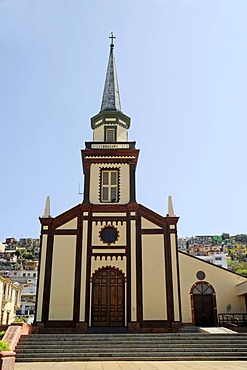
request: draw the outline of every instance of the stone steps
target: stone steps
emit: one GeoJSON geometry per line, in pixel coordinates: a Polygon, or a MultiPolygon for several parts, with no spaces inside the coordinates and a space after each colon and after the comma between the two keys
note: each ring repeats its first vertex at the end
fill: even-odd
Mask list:
{"type": "MultiPolygon", "coordinates": [[[[79,350],[95,351],[100,350],[106,350],[110,348],[112,351],[116,351],[123,350],[127,348],[131,351],[136,349],[145,350],[164,350],[164,349],[168,350],[172,349],[176,350],[183,349],[181,350],[193,349],[198,350],[202,349],[204,343],[200,344],[195,344],[191,343],[187,344],[179,344],[175,343],[165,344],[158,344],[150,345],[138,343],[129,345],[108,345],[103,343],[101,344],[86,344],[88,345],[80,344],[59,344],[49,345],[45,346],[44,344],[40,345],[27,345],[19,344],[17,348],[19,350],[26,351],[32,349],[38,351],[45,351],[61,349],[65,350],[69,349],[73,346],[74,351],[79,350]]],[[[222,348],[222,350],[226,348],[230,350],[237,350],[242,348],[247,350],[246,343],[240,343],[236,344],[228,343],[221,344],[217,343],[213,344],[213,346],[210,342],[207,346],[207,351],[213,351],[217,348],[222,348]]]]}
{"type": "Polygon", "coordinates": [[[189,333],[176,333],[174,334],[74,334],[70,335],[66,334],[38,334],[26,336],[22,336],[16,348],[16,362],[31,362],[35,361],[39,362],[44,361],[52,362],[71,361],[92,361],[103,360],[107,361],[136,360],[149,360],[153,359],[158,361],[181,360],[247,360],[247,334],[211,334],[189,333]]]}

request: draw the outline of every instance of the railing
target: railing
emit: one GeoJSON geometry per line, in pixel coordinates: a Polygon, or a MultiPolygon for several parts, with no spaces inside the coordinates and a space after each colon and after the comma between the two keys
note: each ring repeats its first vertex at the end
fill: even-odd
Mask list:
{"type": "Polygon", "coordinates": [[[234,327],[247,326],[247,313],[221,313],[219,314],[218,315],[218,322],[219,326],[234,327]]]}
{"type": "Polygon", "coordinates": [[[133,142],[87,142],[85,143],[86,149],[135,149],[135,145],[136,143],[135,141],[133,142]]]}
{"type": "Polygon", "coordinates": [[[35,310],[25,310],[24,312],[21,310],[17,310],[16,313],[17,316],[20,316],[29,315],[27,314],[31,315],[35,314],[35,310]]]}

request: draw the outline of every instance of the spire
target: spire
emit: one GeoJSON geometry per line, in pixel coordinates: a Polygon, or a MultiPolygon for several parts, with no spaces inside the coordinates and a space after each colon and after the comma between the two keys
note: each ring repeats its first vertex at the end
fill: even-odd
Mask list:
{"type": "Polygon", "coordinates": [[[113,32],[111,32],[111,36],[109,37],[111,40],[110,48],[110,52],[107,70],[104,89],[102,100],[101,109],[100,111],[121,111],[120,97],[119,92],[118,82],[116,68],[115,60],[113,51],[114,47],[114,39],[117,38],[113,36],[113,32]]]}
{"type": "Polygon", "coordinates": [[[175,215],[173,207],[172,198],[169,194],[168,199],[168,212],[167,216],[174,217],[175,215]]]}
{"type": "Polygon", "coordinates": [[[46,201],[44,213],[43,218],[49,218],[50,216],[50,198],[51,197],[47,196],[46,201]]]}

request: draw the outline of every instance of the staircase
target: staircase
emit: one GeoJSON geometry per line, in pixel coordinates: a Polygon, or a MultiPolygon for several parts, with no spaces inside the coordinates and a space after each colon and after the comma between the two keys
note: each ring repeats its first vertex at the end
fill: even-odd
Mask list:
{"type": "Polygon", "coordinates": [[[50,362],[73,361],[119,361],[123,360],[127,361],[142,360],[172,361],[191,360],[247,360],[247,334],[212,334],[190,333],[177,333],[173,334],[34,334],[27,336],[22,336],[16,348],[16,362],[38,362],[43,361],[50,362]]]}

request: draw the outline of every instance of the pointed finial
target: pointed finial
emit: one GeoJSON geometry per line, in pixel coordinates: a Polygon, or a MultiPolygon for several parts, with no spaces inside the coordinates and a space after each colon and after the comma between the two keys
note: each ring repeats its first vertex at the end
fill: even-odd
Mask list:
{"type": "Polygon", "coordinates": [[[114,32],[111,32],[109,37],[111,40],[111,45],[110,43],[111,51],[114,47],[114,39],[116,39],[116,38],[113,33],[114,32]]]}
{"type": "Polygon", "coordinates": [[[174,217],[175,215],[173,207],[172,196],[169,195],[168,198],[168,212],[167,216],[174,217]]]}
{"type": "Polygon", "coordinates": [[[116,37],[113,34],[113,32],[111,32],[111,36],[109,38],[111,39],[110,52],[108,63],[106,76],[104,89],[103,94],[101,107],[100,112],[105,111],[121,111],[120,97],[119,90],[117,75],[115,60],[113,50],[114,46],[113,41],[116,37]]]}
{"type": "Polygon", "coordinates": [[[47,218],[51,217],[50,214],[50,198],[51,197],[47,196],[46,201],[44,213],[43,218],[47,218]]]}

